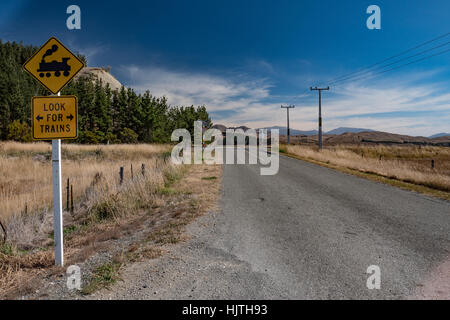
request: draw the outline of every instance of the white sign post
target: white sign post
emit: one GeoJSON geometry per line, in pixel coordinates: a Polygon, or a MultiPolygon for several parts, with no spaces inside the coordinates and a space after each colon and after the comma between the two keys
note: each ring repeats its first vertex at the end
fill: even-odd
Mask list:
{"type": "MultiPolygon", "coordinates": [[[[78,135],[78,123],[77,102],[76,97],[68,96],[62,97],[71,103],[67,103],[67,108],[71,107],[72,112],[68,114],[63,112],[62,108],[50,110],[45,108],[47,103],[42,100],[50,97],[33,97],[31,102],[32,106],[32,136],[34,140],[52,140],[52,174],[54,226],[55,264],[60,266],[64,265],[63,229],[62,194],[61,165],[61,139],[76,139],[78,135]],[[56,121],[59,126],[55,126],[55,121],[53,116],[57,116],[56,121]],[[33,113],[38,109],[37,116],[33,113]],[[45,118],[41,115],[43,111],[45,118]]],[[[55,37],[51,37],[48,41],[27,60],[23,65],[23,69],[31,75],[47,89],[58,97],[61,96],[60,92],[64,86],[68,84],[85,65],[81,60],[68,49],[55,37]],[[45,59],[47,56],[51,56],[51,58],[45,59]]],[[[65,104],[59,101],[53,105],[65,104]]]]}
{"type": "MultiPolygon", "coordinates": [[[[64,264],[63,230],[62,200],[62,191],[61,168],[61,139],[53,139],[52,142],[52,178],[53,192],[54,232],[55,256],[55,264],[61,266],[65,265],[64,264]]],[[[60,92],[58,92],[57,96],[60,96],[60,92]]]]}

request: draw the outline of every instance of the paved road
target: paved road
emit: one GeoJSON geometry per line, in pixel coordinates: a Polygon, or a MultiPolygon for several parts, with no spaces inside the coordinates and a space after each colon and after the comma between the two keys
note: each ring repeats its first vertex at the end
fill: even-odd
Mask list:
{"type": "Polygon", "coordinates": [[[450,298],[450,203],[363,179],[305,162],[281,156],[279,173],[275,176],[261,176],[258,165],[224,165],[222,211],[205,217],[192,226],[190,232],[195,235],[194,239],[182,245],[170,256],[149,264],[133,266],[121,289],[108,295],[119,298],[251,299],[255,298],[308,299],[349,299],[450,298]],[[378,265],[381,270],[381,290],[369,290],[366,286],[368,275],[366,271],[369,265],[378,265]]]}

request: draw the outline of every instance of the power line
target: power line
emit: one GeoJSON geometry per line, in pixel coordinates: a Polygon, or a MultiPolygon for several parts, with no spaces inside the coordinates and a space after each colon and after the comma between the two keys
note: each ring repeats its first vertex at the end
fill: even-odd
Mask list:
{"type": "MultiPolygon", "coordinates": [[[[354,78],[350,80],[353,81],[362,80],[364,79],[376,76],[377,75],[382,74],[399,69],[406,66],[425,60],[439,55],[444,54],[450,51],[450,49],[448,49],[443,51],[415,60],[410,62],[396,67],[371,74],[358,78],[354,78]]],[[[339,83],[344,82],[346,81],[342,81],[338,83],[341,84],[339,83]]]]}
{"type": "MultiPolygon", "coordinates": [[[[425,50],[410,56],[400,59],[396,61],[379,67],[374,70],[381,69],[397,64],[401,62],[412,58],[423,54],[437,49],[446,46],[450,43],[450,41],[445,43],[425,50]]],[[[352,78],[359,77],[362,75],[372,72],[372,70],[367,70],[363,72],[359,72],[359,74],[358,75],[354,75],[340,80],[333,81],[329,84],[334,84],[342,82],[352,78]]]]}
{"type": "Polygon", "coordinates": [[[353,75],[367,69],[372,69],[373,67],[403,55],[409,52],[424,46],[428,44],[448,36],[449,34],[450,36],[450,32],[448,32],[444,34],[432,39],[413,47],[406,50],[400,53],[394,55],[388,58],[382,60],[366,67],[360,68],[356,71],[353,72],[330,80],[330,82],[334,82],[343,78],[345,78],[351,75],[353,75]]]}

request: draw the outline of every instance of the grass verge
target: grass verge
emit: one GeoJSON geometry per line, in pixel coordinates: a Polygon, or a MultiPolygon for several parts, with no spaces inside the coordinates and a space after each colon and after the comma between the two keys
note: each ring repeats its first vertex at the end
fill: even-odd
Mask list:
{"type": "Polygon", "coordinates": [[[82,288],[81,293],[84,295],[88,295],[93,293],[101,288],[105,288],[113,284],[120,279],[119,273],[122,263],[118,262],[109,262],[100,266],[95,269],[92,276],[92,280],[86,285],[82,288]]]}
{"type": "Polygon", "coordinates": [[[404,189],[404,190],[413,191],[434,197],[446,200],[450,200],[450,193],[432,188],[422,185],[414,183],[391,177],[387,177],[382,175],[375,172],[363,172],[359,170],[354,169],[333,164],[328,161],[322,161],[299,155],[288,152],[287,147],[282,147],[284,148],[280,148],[280,152],[286,156],[300,160],[306,161],[312,163],[339,171],[345,173],[368,179],[370,180],[387,184],[404,189]]]}

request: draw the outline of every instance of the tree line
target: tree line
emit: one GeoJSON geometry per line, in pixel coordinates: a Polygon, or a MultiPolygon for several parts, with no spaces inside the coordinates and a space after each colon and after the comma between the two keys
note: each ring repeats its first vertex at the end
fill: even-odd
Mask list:
{"type": "MultiPolygon", "coordinates": [[[[155,97],[148,90],[144,93],[137,93],[134,89],[122,87],[113,91],[109,86],[92,77],[81,77],[72,82],[62,90],[61,95],[75,95],[78,99],[78,116],[79,138],[73,142],[90,144],[105,143],[160,143],[169,142],[172,131],[178,128],[187,128],[193,135],[193,125],[195,120],[203,120],[206,127],[210,127],[212,123],[205,106],[170,106],[165,97],[155,97]]],[[[22,64],[39,48],[14,42],[3,43],[0,39],[0,140],[12,140],[24,142],[31,141],[31,96],[44,96],[49,94],[41,85],[28,74],[22,70],[22,64]]],[[[86,63],[86,57],[78,56],[86,63]]]]}

